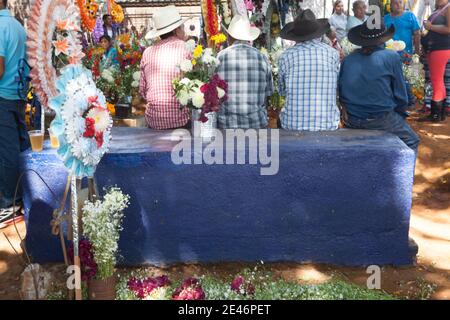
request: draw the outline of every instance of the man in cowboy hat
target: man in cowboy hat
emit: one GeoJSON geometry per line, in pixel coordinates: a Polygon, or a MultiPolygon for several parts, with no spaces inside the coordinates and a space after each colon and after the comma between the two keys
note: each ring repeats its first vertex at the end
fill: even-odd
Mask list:
{"type": "Polygon", "coordinates": [[[394,51],[384,49],[385,42],[392,38],[395,32],[395,26],[388,28],[382,23],[380,29],[368,27],[367,22],[365,23],[350,30],[348,38],[351,43],[362,47],[345,58],[341,67],[339,82],[340,99],[346,110],[347,114],[345,124],[347,128],[382,130],[395,134],[407,145],[416,152],[420,141],[418,136],[408,125],[403,115],[408,105],[407,89],[405,83],[400,56],[394,51]]]}
{"type": "Polygon", "coordinates": [[[286,50],[279,59],[279,93],[286,97],[286,103],[281,115],[281,124],[283,128],[291,130],[311,131],[334,130],[338,128],[340,116],[336,101],[337,83],[340,61],[339,53],[335,49],[320,41],[321,36],[329,30],[330,26],[327,19],[317,19],[310,9],[300,11],[294,22],[289,23],[281,30],[281,38],[288,40],[295,41],[296,45],[286,50]]]}
{"type": "Polygon", "coordinates": [[[153,39],[157,37],[161,39],[158,43],[146,49],[141,60],[140,94],[147,100],[147,105],[145,115],[148,126],[154,129],[167,129],[183,127],[187,125],[189,119],[189,115],[186,109],[181,109],[179,104],[175,98],[172,86],[172,80],[176,77],[180,75],[179,64],[184,60],[189,58],[189,52],[185,46],[184,20],[182,19],[175,6],[171,5],[162,8],[153,15],[154,27],[146,36],[147,39],[153,39]]]}
{"type": "Polygon", "coordinates": [[[260,30],[252,26],[247,16],[235,15],[231,21],[228,29],[226,30],[230,46],[219,53],[218,58],[220,61],[217,71],[222,79],[228,83],[228,100],[222,104],[221,108],[218,114],[218,125],[222,128],[263,128],[267,126],[267,119],[266,98],[273,93],[273,84],[271,68],[270,64],[266,57],[258,50],[249,44],[260,36],[260,30]]]}

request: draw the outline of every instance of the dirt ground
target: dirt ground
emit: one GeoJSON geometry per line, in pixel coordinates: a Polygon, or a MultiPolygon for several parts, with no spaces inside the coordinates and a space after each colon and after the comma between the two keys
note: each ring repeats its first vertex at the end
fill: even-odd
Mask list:
{"type": "MultiPolygon", "coordinates": [[[[424,298],[439,299],[450,299],[450,120],[436,124],[416,122],[418,115],[414,114],[409,120],[411,125],[421,137],[421,144],[416,168],[410,234],[420,248],[415,266],[397,268],[391,267],[383,267],[381,285],[383,290],[401,298],[418,299],[424,298]]],[[[272,271],[275,275],[305,283],[317,283],[328,280],[331,276],[336,275],[362,286],[366,286],[367,276],[365,268],[353,268],[322,265],[303,265],[292,263],[264,264],[264,269],[272,271]]],[[[24,259],[21,254],[20,241],[13,226],[9,226],[0,230],[7,236],[20,255],[15,253],[3,234],[0,234],[0,299],[20,299],[19,291],[20,287],[20,275],[24,267],[24,259]]],[[[244,267],[255,266],[246,264],[234,263],[225,264],[195,265],[178,265],[165,269],[149,268],[149,272],[159,274],[165,273],[175,277],[198,275],[206,273],[222,276],[239,273],[244,267]]],[[[24,222],[19,222],[17,227],[23,238],[26,232],[24,222]]],[[[61,270],[62,266],[45,266],[53,270],[61,270]]]]}

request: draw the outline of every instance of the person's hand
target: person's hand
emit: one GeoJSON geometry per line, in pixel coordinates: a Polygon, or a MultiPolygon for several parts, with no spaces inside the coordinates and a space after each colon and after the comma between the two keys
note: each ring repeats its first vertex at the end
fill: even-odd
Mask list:
{"type": "Polygon", "coordinates": [[[423,24],[425,29],[427,30],[431,30],[432,23],[428,20],[425,20],[423,24]]]}

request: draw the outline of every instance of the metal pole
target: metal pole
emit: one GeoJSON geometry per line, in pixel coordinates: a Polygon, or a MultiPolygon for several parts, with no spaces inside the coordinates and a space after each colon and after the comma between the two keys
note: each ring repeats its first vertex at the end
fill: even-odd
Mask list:
{"type": "Polygon", "coordinates": [[[71,184],[71,200],[73,235],[74,259],[74,264],[76,268],[75,275],[75,300],[82,300],[81,285],[81,267],[79,253],[79,213],[78,196],[79,186],[81,186],[81,180],[72,175],[71,184]]]}

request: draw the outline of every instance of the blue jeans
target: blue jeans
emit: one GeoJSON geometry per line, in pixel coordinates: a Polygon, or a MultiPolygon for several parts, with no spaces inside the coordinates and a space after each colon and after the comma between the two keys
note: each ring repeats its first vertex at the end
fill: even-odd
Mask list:
{"type": "Polygon", "coordinates": [[[348,115],[348,119],[345,124],[346,127],[356,129],[381,130],[391,133],[397,136],[410,148],[417,154],[417,151],[420,139],[414,131],[407,123],[404,117],[395,111],[392,111],[372,116],[366,119],[362,119],[348,115]]]}
{"type": "Polygon", "coordinates": [[[19,153],[31,147],[26,129],[25,118],[25,101],[19,100],[7,100],[0,97],[0,208],[4,208],[12,205],[15,190],[19,174],[19,153]]]}

